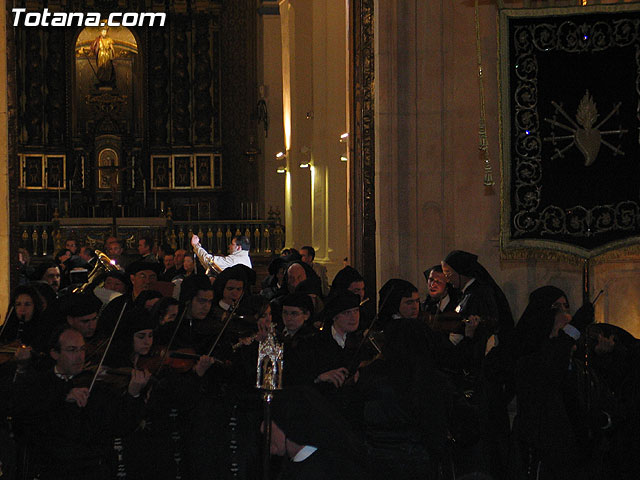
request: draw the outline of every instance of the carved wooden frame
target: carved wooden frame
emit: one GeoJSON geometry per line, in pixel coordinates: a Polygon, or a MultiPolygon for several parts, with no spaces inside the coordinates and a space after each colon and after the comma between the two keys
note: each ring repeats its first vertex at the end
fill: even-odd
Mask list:
{"type": "MultiPolygon", "coordinates": [[[[374,60],[375,47],[374,24],[374,0],[358,0],[350,4],[350,12],[351,36],[349,40],[352,46],[353,55],[350,59],[350,138],[351,164],[349,192],[351,264],[361,272],[369,289],[376,285],[376,254],[375,235],[376,231],[375,210],[375,141],[374,118],[375,111],[374,96],[375,65],[374,60]]],[[[375,296],[374,291],[367,294],[375,296]]]]}

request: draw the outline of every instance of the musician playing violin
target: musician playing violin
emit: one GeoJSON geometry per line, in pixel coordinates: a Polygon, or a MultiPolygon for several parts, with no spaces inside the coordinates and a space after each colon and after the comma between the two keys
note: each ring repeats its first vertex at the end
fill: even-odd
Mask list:
{"type": "MultiPolygon", "coordinates": [[[[360,297],[348,291],[338,293],[328,301],[323,313],[326,319],[324,329],[316,335],[310,343],[310,349],[313,353],[313,359],[308,359],[315,384],[328,384],[338,388],[342,386],[349,375],[348,367],[357,346],[357,340],[354,336],[359,324],[359,313],[360,297]]],[[[331,389],[320,388],[329,392],[331,389]]]]}
{"type": "Polygon", "coordinates": [[[438,264],[423,272],[427,283],[427,297],[424,302],[423,307],[423,311],[430,314],[436,314],[446,312],[453,312],[457,304],[457,291],[449,284],[440,264],[438,264]]]}
{"type": "Polygon", "coordinates": [[[138,422],[143,404],[140,395],[150,376],[147,372],[133,370],[125,395],[119,395],[96,382],[92,390],[79,383],[85,362],[85,342],[82,335],[68,325],[62,325],[52,336],[50,355],[56,364],[48,371],[20,376],[12,392],[11,414],[23,431],[32,456],[31,466],[36,469],[26,474],[39,476],[42,480],[55,479],[110,479],[108,455],[112,437],[134,429],[138,422]]]}
{"type": "Polygon", "coordinates": [[[127,273],[131,282],[132,288],[131,292],[115,298],[106,305],[101,315],[101,323],[100,328],[105,334],[110,333],[113,329],[125,303],[127,304],[126,310],[133,308],[134,303],[142,292],[151,290],[158,277],[161,267],[157,262],[147,262],[139,260],[134,262],[127,267],[127,273]]]}

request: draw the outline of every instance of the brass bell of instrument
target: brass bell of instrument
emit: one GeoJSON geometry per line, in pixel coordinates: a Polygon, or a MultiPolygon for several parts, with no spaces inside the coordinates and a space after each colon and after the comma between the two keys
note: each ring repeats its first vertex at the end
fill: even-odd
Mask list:
{"type": "Polygon", "coordinates": [[[105,254],[99,250],[95,250],[95,254],[97,255],[97,260],[96,264],[88,276],[87,282],[80,286],[73,289],[73,293],[83,293],[96,287],[107,272],[118,271],[118,268],[112,260],[105,254]]]}

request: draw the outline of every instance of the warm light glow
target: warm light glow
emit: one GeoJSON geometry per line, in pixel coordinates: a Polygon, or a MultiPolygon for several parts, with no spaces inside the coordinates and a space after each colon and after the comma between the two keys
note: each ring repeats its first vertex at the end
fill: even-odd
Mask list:
{"type": "Polygon", "coordinates": [[[310,167],[310,163],[308,162],[301,162],[299,165],[300,168],[308,168],[310,167]]]}
{"type": "Polygon", "coordinates": [[[340,137],[340,141],[341,143],[345,143],[348,139],[349,135],[348,133],[343,133],[340,137]]]}
{"type": "Polygon", "coordinates": [[[348,160],[347,156],[343,155],[340,156],[340,161],[345,162],[349,161],[348,160]]]}
{"type": "Polygon", "coordinates": [[[587,0],[582,0],[582,4],[583,6],[587,5],[587,0]]]}
{"type": "Polygon", "coordinates": [[[278,152],[275,156],[276,159],[280,159],[284,157],[285,157],[285,153],[283,151],[279,151],[281,152],[278,152]]]}
{"type": "Polygon", "coordinates": [[[285,166],[278,166],[276,172],[279,174],[285,174],[287,171],[285,166]]]}
{"type": "Polygon", "coordinates": [[[283,123],[285,150],[289,151],[291,147],[291,51],[292,47],[290,41],[291,27],[290,23],[292,20],[290,11],[291,7],[287,1],[280,4],[280,12],[282,44],[282,66],[283,86],[283,123]]]}

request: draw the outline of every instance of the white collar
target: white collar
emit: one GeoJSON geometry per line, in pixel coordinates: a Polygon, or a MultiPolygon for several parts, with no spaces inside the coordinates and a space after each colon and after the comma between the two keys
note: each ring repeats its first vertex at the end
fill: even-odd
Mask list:
{"type": "Polygon", "coordinates": [[[317,448],[312,446],[306,445],[290,460],[293,462],[301,462],[305,460],[314,453],[317,449],[317,448]]]}
{"type": "Polygon", "coordinates": [[[464,286],[461,290],[462,293],[465,293],[466,289],[476,280],[475,278],[471,278],[464,286]]]}
{"type": "Polygon", "coordinates": [[[231,305],[228,304],[222,300],[220,300],[219,303],[219,305],[223,310],[228,311],[230,309],[231,305]]]}
{"type": "Polygon", "coordinates": [[[293,337],[302,326],[301,327],[297,329],[294,331],[290,331],[285,327],[283,330],[284,335],[289,337],[293,337]]]}
{"type": "Polygon", "coordinates": [[[66,382],[71,380],[74,376],[75,375],[69,375],[63,374],[58,371],[57,366],[54,366],[54,374],[59,378],[65,381],[66,382]]]}
{"type": "Polygon", "coordinates": [[[438,308],[439,312],[443,312],[446,307],[449,303],[450,301],[450,297],[448,293],[442,298],[441,298],[439,302],[438,303],[438,308]]]}
{"type": "Polygon", "coordinates": [[[339,334],[333,325],[332,325],[331,329],[332,337],[341,348],[345,348],[346,340],[347,333],[339,334]]]}

